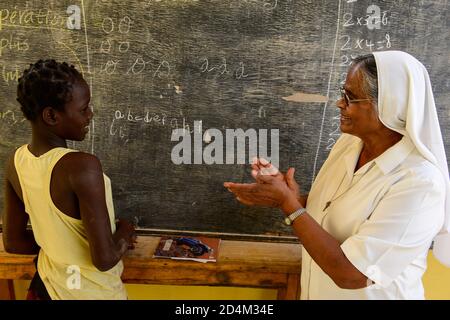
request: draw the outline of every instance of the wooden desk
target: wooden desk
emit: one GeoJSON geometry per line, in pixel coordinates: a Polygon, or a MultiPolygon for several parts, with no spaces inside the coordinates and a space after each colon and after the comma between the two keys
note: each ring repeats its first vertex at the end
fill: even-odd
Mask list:
{"type": "MultiPolygon", "coordinates": [[[[204,263],[163,259],[154,259],[152,256],[160,237],[139,236],[136,248],[128,252],[123,260],[125,267],[122,278],[125,283],[172,285],[198,285],[266,288],[278,290],[278,299],[297,299],[300,292],[300,271],[301,247],[297,244],[257,242],[222,240],[217,263],[204,263]]],[[[3,242],[0,240],[0,280],[0,292],[9,292],[9,298],[15,298],[11,295],[12,279],[31,279],[35,271],[32,261],[33,256],[8,254],[4,251],[3,242]]]]}

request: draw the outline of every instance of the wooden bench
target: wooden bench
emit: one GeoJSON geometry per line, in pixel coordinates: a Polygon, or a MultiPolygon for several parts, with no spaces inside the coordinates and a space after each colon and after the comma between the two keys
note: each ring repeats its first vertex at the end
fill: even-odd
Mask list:
{"type": "MultiPolygon", "coordinates": [[[[197,285],[265,288],[278,290],[278,299],[289,300],[298,299],[300,291],[300,272],[301,248],[299,244],[221,240],[218,258],[216,263],[202,263],[190,261],[178,261],[167,259],[156,259],[151,257],[159,241],[159,237],[147,236],[140,236],[135,249],[129,251],[123,259],[125,267],[122,277],[124,283],[171,285],[197,285]]],[[[5,252],[2,241],[0,241],[0,293],[0,298],[7,299],[14,299],[13,280],[18,279],[31,279],[34,274],[33,256],[27,255],[13,255],[5,252]]]]}

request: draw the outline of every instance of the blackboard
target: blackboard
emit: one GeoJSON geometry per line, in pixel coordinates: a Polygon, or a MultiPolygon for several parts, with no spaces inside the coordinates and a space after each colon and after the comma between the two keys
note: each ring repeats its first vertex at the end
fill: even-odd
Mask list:
{"type": "Polygon", "coordinates": [[[39,58],[51,58],[72,63],[80,70],[91,87],[94,121],[88,138],[82,143],[70,143],[69,147],[91,152],[99,157],[106,173],[112,180],[116,214],[134,221],[142,232],[171,232],[217,234],[223,237],[242,237],[282,240],[294,238],[291,230],[283,226],[279,210],[246,207],[237,203],[221,184],[225,181],[251,181],[248,164],[239,164],[237,158],[226,163],[226,130],[253,130],[259,141],[265,136],[269,140],[267,154],[276,149],[276,139],[271,140],[271,134],[278,136],[279,166],[284,170],[289,166],[296,167],[302,190],[306,192],[339,135],[339,112],[335,106],[339,84],[343,80],[352,56],[378,50],[404,49],[423,62],[430,72],[447,152],[450,145],[450,73],[449,1],[363,0],[332,1],[292,0],[112,0],[30,1],[2,0],[0,7],[0,160],[2,164],[13,148],[29,141],[30,130],[15,100],[16,80],[23,69],[39,58]],[[191,164],[176,164],[171,155],[180,141],[172,141],[173,129],[183,129],[192,137],[191,164]],[[208,164],[201,154],[222,133],[223,165],[219,162],[220,148],[216,147],[216,163],[208,164]],[[196,129],[201,140],[194,146],[196,129]],[[213,136],[212,141],[203,135],[207,131],[213,136]]]}

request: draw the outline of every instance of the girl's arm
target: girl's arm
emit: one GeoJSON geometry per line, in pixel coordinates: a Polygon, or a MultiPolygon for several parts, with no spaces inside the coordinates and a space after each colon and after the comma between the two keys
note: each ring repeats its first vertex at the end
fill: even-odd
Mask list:
{"type": "Polygon", "coordinates": [[[123,220],[118,223],[116,233],[112,233],[108,211],[106,204],[103,171],[99,160],[93,155],[79,152],[69,154],[67,165],[70,186],[78,199],[79,208],[82,221],[86,231],[90,247],[93,264],[101,271],[105,271],[110,269],[118,263],[123,255],[127,250],[129,246],[132,246],[135,239],[134,227],[129,223],[123,220]]]}

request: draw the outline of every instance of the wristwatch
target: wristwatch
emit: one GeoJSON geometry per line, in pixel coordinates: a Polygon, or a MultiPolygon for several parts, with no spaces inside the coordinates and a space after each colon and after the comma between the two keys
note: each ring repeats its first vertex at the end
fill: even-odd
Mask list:
{"type": "Polygon", "coordinates": [[[305,212],[306,212],[306,209],[302,207],[300,208],[289,215],[284,219],[284,223],[289,226],[292,225],[292,224],[296,218],[297,218],[305,212]]]}

